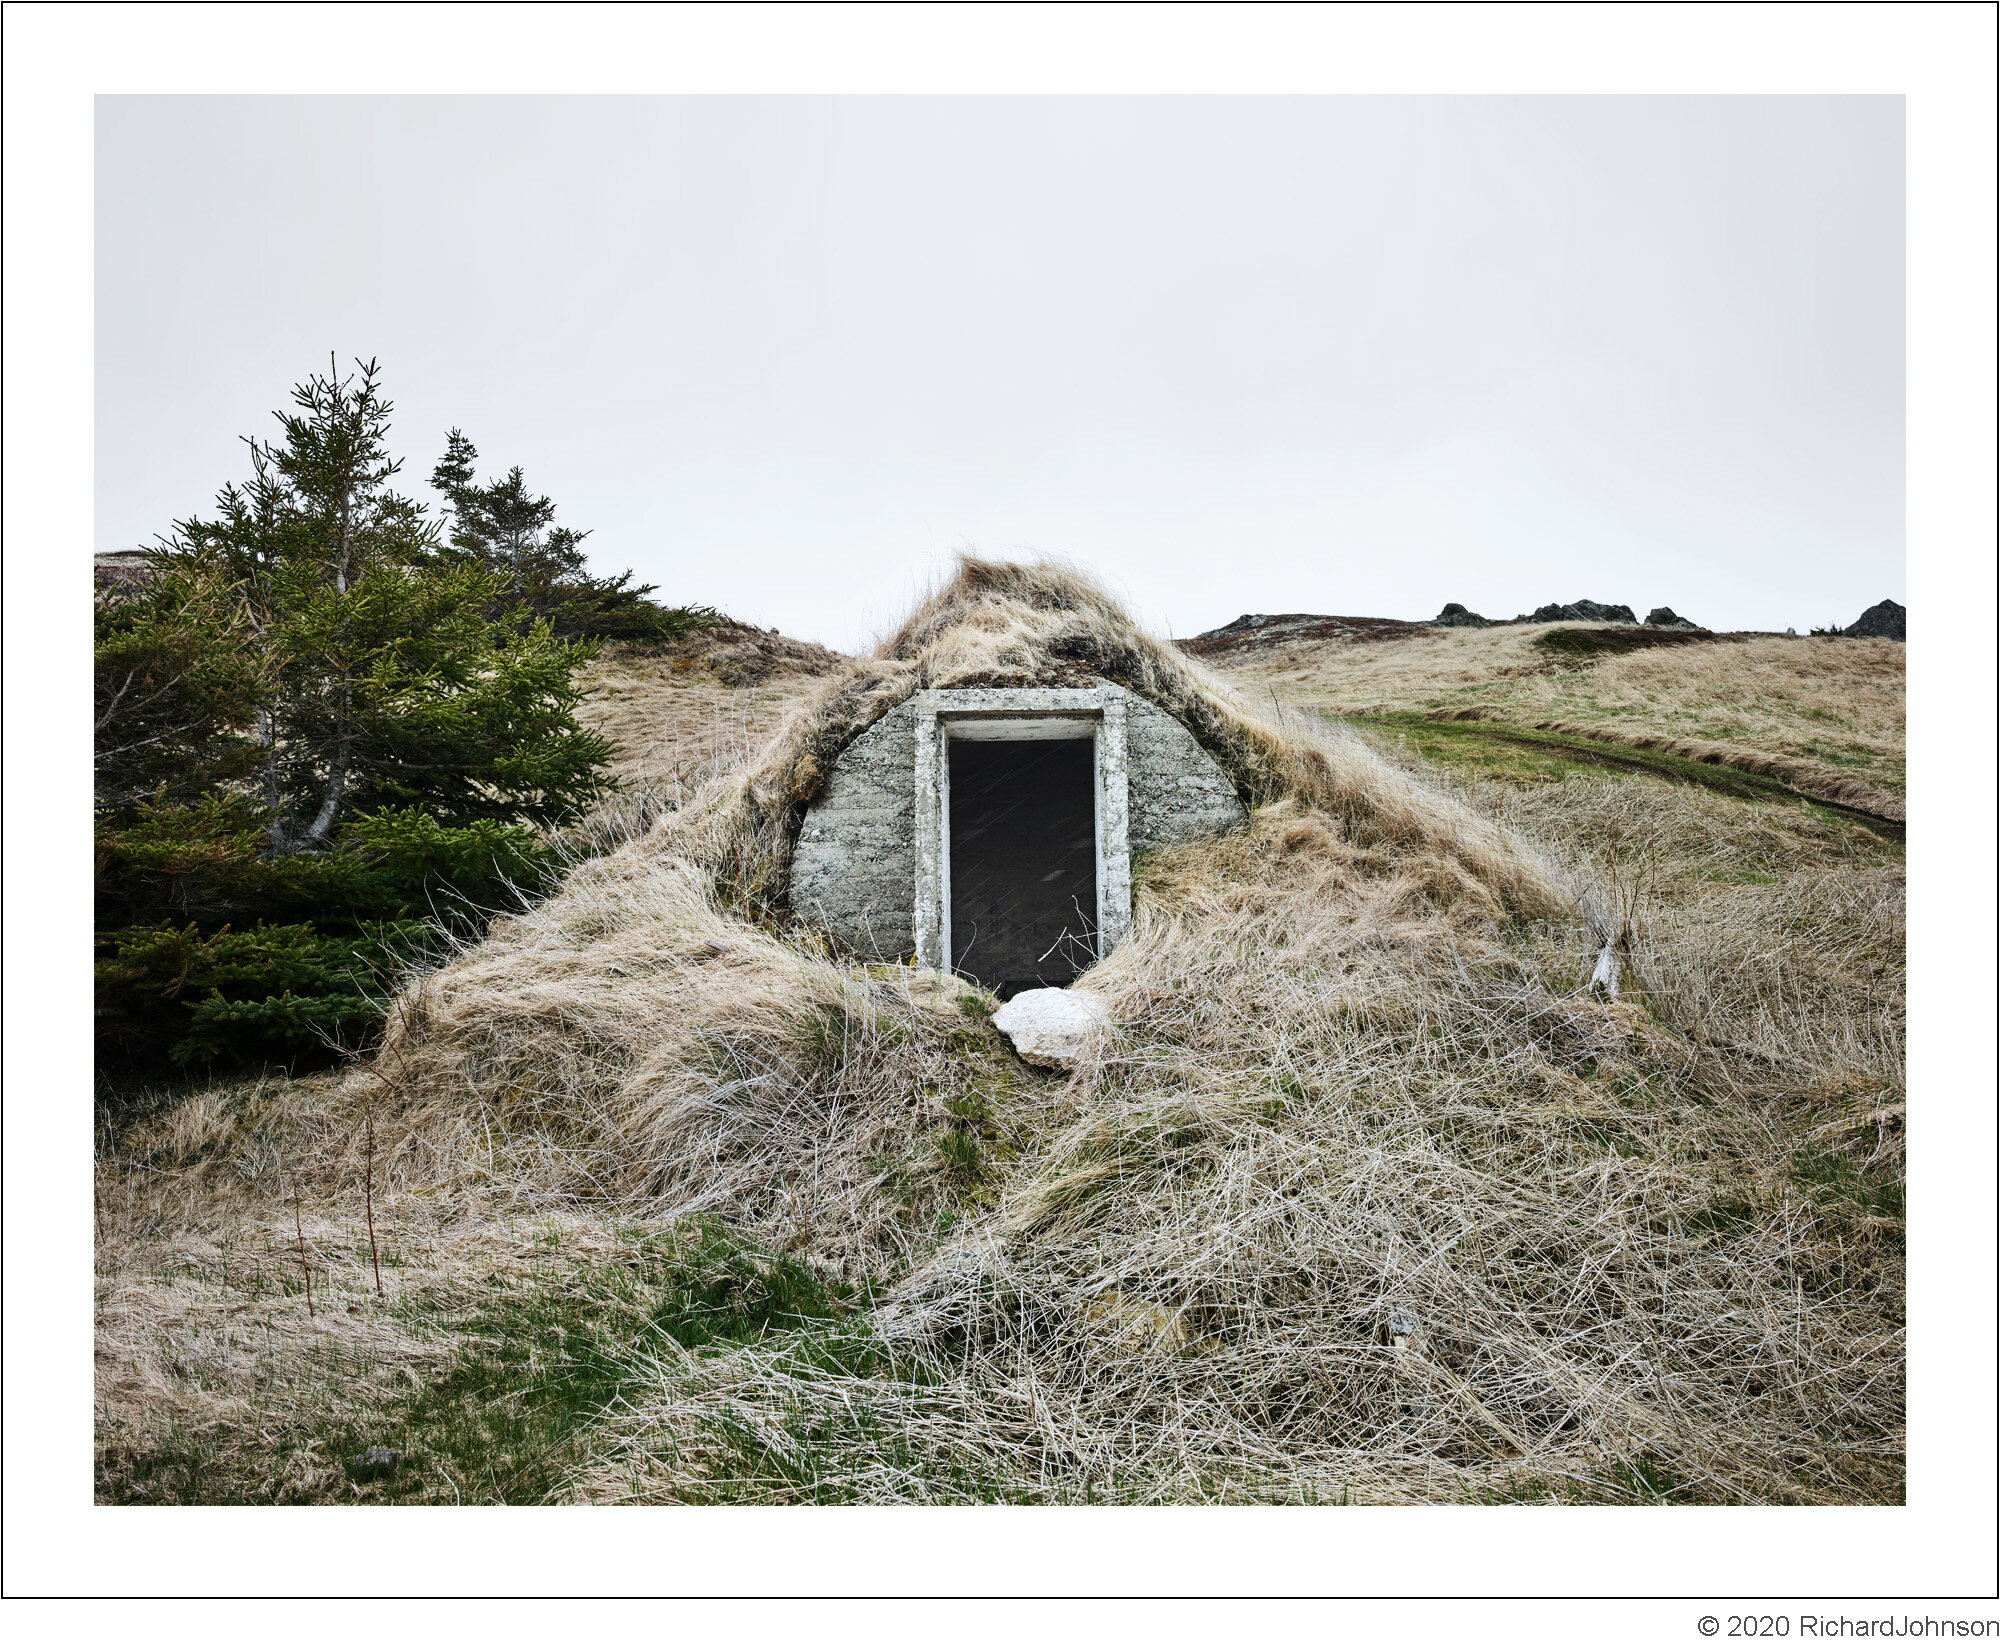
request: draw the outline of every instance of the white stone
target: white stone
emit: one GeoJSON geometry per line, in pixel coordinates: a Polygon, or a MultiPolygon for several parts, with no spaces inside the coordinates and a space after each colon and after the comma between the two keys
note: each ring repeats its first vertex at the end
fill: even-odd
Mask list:
{"type": "Polygon", "coordinates": [[[1096,998],[1080,991],[1058,988],[1024,990],[1005,1003],[993,1017],[994,1026],[1011,1040],[1023,1060],[1046,1068],[1067,1069],[1078,1059],[1089,1040],[1111,1022],[1108,1012],[1096,998]]]}

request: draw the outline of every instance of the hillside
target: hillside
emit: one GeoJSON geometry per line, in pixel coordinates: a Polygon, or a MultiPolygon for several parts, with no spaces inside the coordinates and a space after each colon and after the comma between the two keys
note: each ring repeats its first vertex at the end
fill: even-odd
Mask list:
{"type": "Polygon", "coordinates": [[[1505,767],[1521,759],[1512,749],[1540,747],[1576,765],[1605,757],[1575,743],[1586,738],[1772,778],[1789,789],[1900,821],[1905,781],[1903,643],[1880,639],[1737,635],[1657,629],[1521,623],[1475,630],[1400,624],[1364,627],[1345,619],[1346,627],[1329,630],[1295,622],[1240,634],[1221,631],[1182,643],[1245,690],[1314,711],[1368,723],[1444,759],[1505,767]]]}
{"type": "Polygon", "coordinates": [[[605,736],[618,752],[613,770],[626,786],[625,793],[600,810],[593,822],[616,832],[643,827],[689,798],[709,777],[748,762],[804,688],[840,668],[846,659],[824,647],[726,620],[712,629],[695,631],[670,646],[609,645],[581,678],[591,692],[580,713],[582,723],[605,736]]]}
{"type": "Polygon", "coordinates": [[[1547,624],[1456,632],[1354,622],[1253,646],[1159,643],[1066,573],[973,564],[871,659],[855,661],[738,625],[671,652],[607,654],[593,673],[592,721],[617,743],[636,791],[592,820],[597,845],[557,894],[405,990],[382,1055],[343,1074],[227,1083],[103,1117],[99,1174],[98,1500],[109,1502],[1896,1502],[1902,1500],[1903,1096],[1901,647],[1889,642],[1726,638],[1586,651],[1547,624]],[[794,789],[843,730],[922,682],[1030,674],[1058,662],[1199,702],[1260,766],[1249,830],[1140,864],[1131,940],[1084,977],[1118,1032],[1066,1075],[1025,1066],[990,1025],[991,997],[907,967],[857,964],[763,899],[794,789]],[[1587,984],[1609,938],[1612,989],[1587,984]]]}

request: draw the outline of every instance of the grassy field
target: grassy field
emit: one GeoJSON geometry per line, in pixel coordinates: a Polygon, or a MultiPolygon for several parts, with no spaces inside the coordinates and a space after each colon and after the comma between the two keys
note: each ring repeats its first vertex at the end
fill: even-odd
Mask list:
{"type": "Polygon", "coordinates": [[[1337,716],[1475,717],[1516,727],[1571,726],[1633,740],[1668,740],[1683,754],[1737,751],[1768,773],[1775,760],[1819,776],[1830,798],[1844,788],[1865,803],[1868,789],[1899,798],[1905,788],[1903,645],[1895,641],[1739,636],[1611,653],[1565,647],[1562,639],[1585,632],[1546,624],[1436,631],[1387,639],[1336,639],[1298,647],[1241,649],[1210,660],[1245,691],[1337,716]]]}
{"type": "MultiPolygon", "coordinates": [[[[1768,773],[1536,727],[1539,722],[1712,742],[1901,790],[1901,648],[1878,642],[1758,641],[1553,661],[1530,629],[1345,644],[1227,671],[1301,728],[1333,709],[1436,802],[1524,843],[1574,900],[1572,913],[1508,920],[1463,865],[1288,798],[1263,805],[1244,835],[1143,861],[1133,939],[1091,977],[1121,1031],[1069,1076],[1014,1060],[978,990],[840,957],[809,933],[746,922],[695,876],[627,847],[411,995],[400,1052],[364,1070],[107,1098],[98,1151],[98,1499],[103,1502],[1897,1502],[1902,1498],[1902,850],[1896,825],[1814,801],[1768,773]],[[1618,998],[1583,987],[1606,931],[1617,939],[1618,998]]],[[[600,841],[621,840],[747,761],[829,665],[805,652],[766,670],[737,639],[711,663],[626,654],[599,663],[593,710],[644,791],[594,820],[600,841]]]]}

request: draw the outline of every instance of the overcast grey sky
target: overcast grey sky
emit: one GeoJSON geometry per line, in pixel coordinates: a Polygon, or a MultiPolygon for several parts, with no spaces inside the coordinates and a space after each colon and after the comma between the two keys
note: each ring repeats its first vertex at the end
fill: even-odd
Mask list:
{"type": "Polygon", "coordinates": [[[854,650],[892,623],[956,548],[1062,555],[1102,575],[1151,624],[1187,635],[1253,610],[1428,617],[1450,599],[1497,617],[1576,597],[1675,608],[1715,627],[1821,626],[1903,593],[1903,103],[1898,97],[613,98],[111,97],[97,103],[97,548],[140,544],[245,470],[237,435],[266,432],[290,385],[337,354],[380,358],[415,495],[455,423],[495,474],[518,462],[609,571],[631,566],[670,597],[854,650]]]}

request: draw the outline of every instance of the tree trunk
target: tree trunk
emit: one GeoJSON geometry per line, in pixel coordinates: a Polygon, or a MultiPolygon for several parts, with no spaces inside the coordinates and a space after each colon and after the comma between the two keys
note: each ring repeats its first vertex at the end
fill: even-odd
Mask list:
{"type": "Polygon", "coordinates": [[[351,738],[342,738],[337,747],[322,807],[297,844],[304,849],[322,844],[341,809],[351,760],[351,738]]]}
{"type": "Polygon", "coordinates": [[[267,833],[274,850],[282,854],[291,848],[285,835],[282,819],[282,798],[278,775],[278,746],[275,731],[275,713],[270,706],[257,709],[255,738],[266,750],[261,774],[266,807],[270,815],[267,833]]]}

